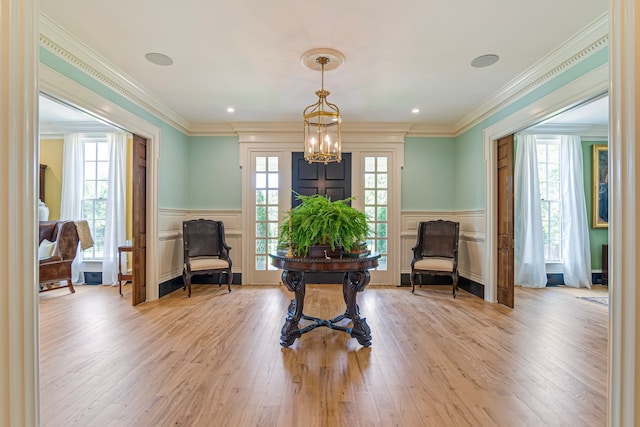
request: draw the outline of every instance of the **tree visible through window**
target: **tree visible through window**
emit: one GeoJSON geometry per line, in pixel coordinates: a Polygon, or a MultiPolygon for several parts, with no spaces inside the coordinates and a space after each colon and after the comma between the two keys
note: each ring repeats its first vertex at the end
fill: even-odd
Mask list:
{"type": "Polygon", "coordinates": [[[560,160],[560,138],[556,136],[550,136],[546,137],[537,137],[537,144],[538,173],[540,190],[545,262],[562,262],[562,214],[560,160]]]}

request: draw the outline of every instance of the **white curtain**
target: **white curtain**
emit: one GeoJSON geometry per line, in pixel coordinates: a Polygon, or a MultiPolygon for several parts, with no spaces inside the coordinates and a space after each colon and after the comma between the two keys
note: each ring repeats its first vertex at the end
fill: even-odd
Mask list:
{"type": "MultiPolygon", "coordinates": [[[[102,267],[102,284],[118,284],[117,278],[119,263],[117,248],[125,243],[126,235],[126,188],[125,184],[126,176],[126,162],[127,134],[123,133],[107,134],[109,153],[109,176],[104,243],[104,253],[102,267]]],[[[126,254],[122,261],[122,270],[126,272],[126,254]]]]}
{"type": "MultiPolygon", "coordinates": [[[[75,133],[73,134],[65,134],[63,148],[63,158],[62,181],[60,220],[77,220],[82,219],[82,205],[84,186],[84,148],[81,134],[75,133]]],[[[78,244],[78,252],[72,264],[72,283],[84,283],[83,252],[78,244]]]]}
{"type": "Polygon", "coordinates": [[[545,287],[547,282],[545,263],[541,208],[538,172],[538,167],[535,135],[520,135],[517,142],[515,158],[514,189],[514,235],[515,239],[514,246],[514,283],[518,286],[537,288],[545,287]]]}
{"type": "Polygon", "coordinates": [[[591,288],[592,284],[591,277],[591,257],[587,215],[584,188],[584,180],[582,150],[580,137],[575,135],[562,135],[560,145],[561,174],[562,214],[563,268],[564,282],[566,286],[591,288]]]}

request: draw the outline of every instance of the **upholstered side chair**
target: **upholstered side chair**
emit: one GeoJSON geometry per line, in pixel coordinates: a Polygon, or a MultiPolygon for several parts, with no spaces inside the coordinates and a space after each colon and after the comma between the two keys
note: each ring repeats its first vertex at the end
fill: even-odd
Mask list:
{"type": "Polygon", "coordinates": [[[224,226],[221,221],[198,219],[183,222],[183,238],[184,254],[183,277],[184,284],[183,289],[188,289],[188,296],[191,297],[191,280],[194,275],[201,275],[218,274],[218,285],[221,286],[221,274],[226,272],[228,292],[231,292],[232,272],[232,262],[230,255],[231,248],[226,244],[224,226]]]}
{"type": "Polygon", "coordinates": [[[458,283],[458,255],[459,233],[459,223],[445,220],[419,222],[417,233],[417,244],[412,248],[413,254],[411,265],[410,281],[412,286],[412,293],[415,293],[416,279],[422,287],[422,275],[443,276],[451,276],[453,284],[453,297],[456,298],[458,283]]]}

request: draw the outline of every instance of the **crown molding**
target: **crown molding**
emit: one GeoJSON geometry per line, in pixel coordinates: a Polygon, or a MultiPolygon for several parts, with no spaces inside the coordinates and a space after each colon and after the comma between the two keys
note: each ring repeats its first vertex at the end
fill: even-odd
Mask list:
{"type": "MultiPolygon", "coordinates": [[[[238,122],[230,124],[238,138],[240,142],[254,142],[265,143],[270,142],[293,143],[301,143],[304,136],[304,131],[300,122],[238,122]]],[[[366,142],[373,143],[392,143],[403,142],[411,126],[411,123],[347,123],[342,125],[342,144],[366,142]]]]}
{"type": "Polygon", "coordinates": [[[460,135],[500,110],[531,92],[577,63],[595,53],[608,45],[609,38],[608,33],[609,26],[608,13],[604,13],[589,25],[550,53],[527,70],[518,76],[460,120],[454,126],[455,136],[460,135]]]}
{"type": "Polygon", "coordinates": [[[160,99],[123,72],[114,66],[105,58],[93,50],[87,45],[68,32],[45,14],[40,13],[39,20],[39,38],[40,46],[50,51],[56,55],[89,75],[109,88],[127,99],[143,108],[184,133],[187,133],[191,125],[189,122],[163,103],[160,99]]]}

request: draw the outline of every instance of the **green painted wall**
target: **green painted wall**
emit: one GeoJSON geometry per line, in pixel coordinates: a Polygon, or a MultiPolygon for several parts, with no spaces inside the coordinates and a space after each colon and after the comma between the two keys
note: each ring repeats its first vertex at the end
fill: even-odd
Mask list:
{"type": "Polygon", "coordinates": [[[608,48],[604,48],[581,61],[521,98],[491,116],[462,134],[456,138],[456,165],[457,173],[455,193],[455,210],[485,209],[485,186],[483,140],[482,133],[484,129],[493,124],[524,108],[532,103],[604,64],[608,63],[608,48]]]}
{"type": "Polygon", "coordinates": [[[402,172],[402,181],[401,210],[439,210],[450,211],[454,209],[455,180],[456,173],[455,156],[455,140],[451,138],[406,138],[404,150],[405,154],[404,165],[402,172]]]}
{"type": "Polygon", "coordinates": [[[238,137],[191,137],[189,143],[188,163],[190,168],[189,173],[189,209],[242,209],[242,173],[239,161],[238,137]]]}
{"type": "Polygon", "coordinates": [[[141,108],[79,69],[42,47],[39,52],[41,63],[58,72],[130,112],[152,124],[160,129],[160,153],[158,177],[159,197],[159,207],[170,208],[184,208],[188,206],[188,195],[187,190],[189,165],[188,160],[188,147],[189,137],[147,111],[141,108]]]}
{"type": "Polygon", "coordinates": [[[584,182],[588,221],[589,221],[589,235],[591,251],[591,262],[593,271],[602,269],[602,244],[608,244],[608,228],[592,228],[592,204],[593,194],[592,190],[593,186],[593,161],[592,146],[595,144],[603,144],[607,145],[608,141],[588,141],[584,140],[582,143],[584,175],[584,182]]]}

